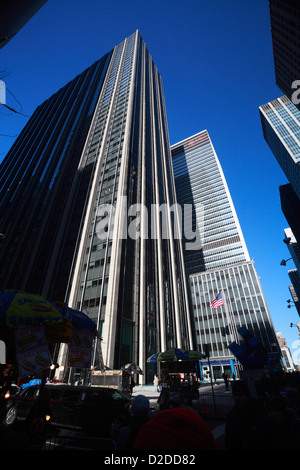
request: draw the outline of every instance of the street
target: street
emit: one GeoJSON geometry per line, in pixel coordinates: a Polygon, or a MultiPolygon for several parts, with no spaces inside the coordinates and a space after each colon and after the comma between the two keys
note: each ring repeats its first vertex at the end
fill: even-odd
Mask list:
{"type": "MultiPolygon", "coordinates": [[[[226,415],[233,403],[231,394],[231,390],[226,391],[224,384],[214,385],[212,391],[211,384],[205,384],[199,388],[199,401],[192,404],[195,411],[199,412],[212,431],[215,438],[218,450],[225,450],[224,438],[225,426],[225,419],[226,415]]],[[[86,436],[76,431],[61,430],[51,435],[45,446],[45,450],[59,450],[62,446],[64,450],[79,449],[110,451],[115,450],[114,443],[111,439],[99,438],[86,436]]],[[[159,405],[157,401],[160,395],[156,391],[154,386],[144,385],[138,385],[133,390],[132,399],[138,395],[144,395],[149,398],[151,408],[156,411],[159,411],[159,405]]]]}

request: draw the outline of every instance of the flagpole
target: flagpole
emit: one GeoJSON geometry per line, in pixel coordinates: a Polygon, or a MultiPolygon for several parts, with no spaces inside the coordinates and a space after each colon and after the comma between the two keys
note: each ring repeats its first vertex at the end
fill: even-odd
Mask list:
{"type": "MultiPolygon", "coordinates": [[[[238,341],[238,335],[234,317],[232,312],[230,312],[224,291],[220,290],[218,295],[211,301],[211,308],[216,309],[223,304],[225,309],[225,314],[227,322],[228,333],[230,337],[230,343],[232,343],[236,340],[237,343],[238,341]]],[[[225,333],[227,337],[227,335],[225,325],[224,327],[225,333]]],[[[237,370],[239,367],[237,363],[237,365],[237,370]]]]}
{"type": "Polygon", "coordinates": [[[226,317],[229,330],[230,331],[231,341],[238,341],[237,331],[234,318],[233,317],[229,310],[227,300],[224,291],[221,291],[224,303],[226,317]]]}
{"type": "MultiPolygon", "coordinates": [[[[226,297],[224,293],[224,291],[221,291],[224,303],[226,317],[229,331],[230,331],[231,341],[232,342],[236,341],[238,344],[238,335],[235,320],[233,314],[234,313],[230,313],[227,302],[226,297]]],[[[238,370],[238,376],[239,374],[239,365],[237,362],[236,367],[237,372],[238,370]]]]}

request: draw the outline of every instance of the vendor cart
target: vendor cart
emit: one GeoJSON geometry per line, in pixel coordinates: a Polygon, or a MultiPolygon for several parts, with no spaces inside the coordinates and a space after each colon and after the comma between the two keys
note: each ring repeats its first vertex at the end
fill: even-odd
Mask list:
{"type": "Polygon", "coordinates": [[[205,355],[198,351],[189,350],[185,350],[178,348],[172,348],[164,352],[155,353],[148,358],[146,362],[157,362],[160,366],[160,372],[159,372],[161,387],[161,393],[158,402],[161,410],[171,408],[178,406],[187,405],[192,406],[194,400],[198,401],[199,395],[198,389],[200,385],[200,374],[199,361],[205,358],[205,355]]]}
{"type": "Polygon", "coordinates": [[[92,371],[90,381],[92,386],[111,388],[117,389],[123,393],[127,396],[131,396],[133,384],[132,381],[132,377],[130,372],[126,370],[108,370],[104,371],[92,371]]]}
{"type": "Polygon", "coordinates": [[[199,395],[198,389],[200,385],[199,370],[198,361],[178,361],[174,362],[170,361],[161,362],[161,385],[162,387],[160,396],[158,401],[160,409],[161,410],[172,408],[185,405],[192,406],[194,400],[198,401],[199,395]]]}

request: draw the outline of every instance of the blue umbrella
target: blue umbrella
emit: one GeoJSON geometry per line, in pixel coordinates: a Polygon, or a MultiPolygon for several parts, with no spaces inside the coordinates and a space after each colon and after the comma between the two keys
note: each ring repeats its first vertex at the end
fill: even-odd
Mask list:
{"type": "Polygon", "coordinates": [[[202,359],[206,357],[205,355],[198,351],[190,350],[186,350],[180,359],[184,361],[185,360],[193,361],[194,360],[198,360],[202,359]]]}
{"type": "Polygon", "coordinates": [[[75,328],[91,330],[96,330],[96,324],[89,316],[78,310],[71,308],[63,302],[54,302],[49,300],[38,294],[34,294],[27,292],[8,289],[0,292],[0,325],[5,325],[11,328],[34,326],[42,324],[50,324],[61,323],[68,320],[75,328]]]}
{"type": "Polygon", "coordinates": [[[83,311],[76,310],[70,307],[64,303],[56,302],[55,305],[58,310],[61,314],[64,320],[70,321],[75,328],[96,331],[96,325],[94,321],[87,315],[82,312],[83,311]]]}
{"type": "Polygon", "coordinates": [[[0,324],[10,328],[31,327],[40,325],[41,323],[46,324],[63,322],[63,317],[54,304],[38,294],[34,294],[21,291],[9,290],[0,291],[0,324]]]}
{"type": "Polygon", "coordinates": [[[162,360],[163,353],[161,352],[157,353],[156,353],[150,356],[147,360],[147,362],[157,362],[161,360],[162,360]]]}
{"type": "Polygon", "coordinates": [[[162,356],[162,360],[166,360],[165,361],[169,360],[180,359],[182,358],[184,354],[184,350],[179,348],[171,348],[163,353],[162,356]]]}
{"type": "Polygon", "coordinates": [[[163,352],[156,353],[151,356],[147,359],[147,362],[158,362],[172,360],[176,359],[180,359],[183,357],[184,351],[184,350],[177,348],[172,348],[168,350],[163,352]]]}

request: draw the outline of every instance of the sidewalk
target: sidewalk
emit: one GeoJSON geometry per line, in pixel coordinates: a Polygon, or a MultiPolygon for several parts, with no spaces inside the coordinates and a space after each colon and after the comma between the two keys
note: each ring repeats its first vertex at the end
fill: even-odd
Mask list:
{"type": "Polygon", "coordinates": [[[159,395],[159,392],[156,392],[155,387],[154,385],[136,385],[133,390],[132,396],[140,395],[141,394],[146,396],[150,399],[151,398],[155,399],[154,398],[158,399],[159,395]]]}

